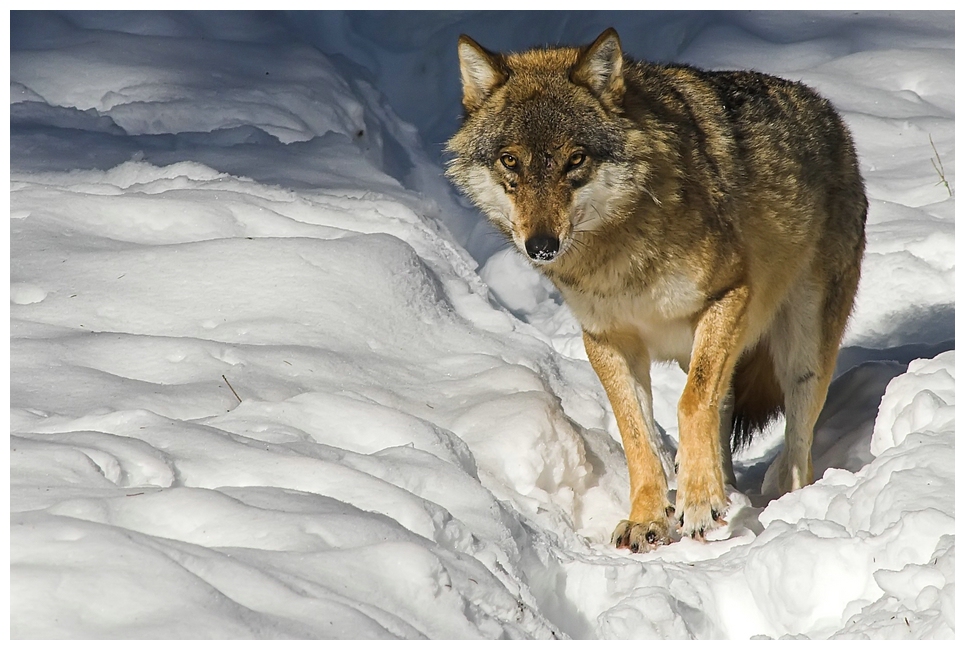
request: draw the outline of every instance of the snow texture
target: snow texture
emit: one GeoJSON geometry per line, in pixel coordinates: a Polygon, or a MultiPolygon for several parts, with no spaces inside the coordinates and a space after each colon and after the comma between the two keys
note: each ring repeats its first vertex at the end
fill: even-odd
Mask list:
{"type": "MultiPolygon", "coordinates": [[[[954,638],[954,615],[954,15],[950,12],[689,12],[12,13],[10,17],[10,197],[10,633],[13,638],[883,638],[954,638]],[[750,68],[805,81],[834,101],[854,133],[870,198],[868,248],[856,308],[815,438],[815,484],[769,502],[767,468],[781,449],[781,422],[737,458],[738,483],[725,526],[706,543],[685,540],[640,556],[609,546],[609,533],[628,510],[626,466],[611,409],[583,351],[578,326],[551,286],[522,261],[442,178],[441,145],[459,124],[459,86],[454,42],[462,31],[494,50],[589,41],[613,24],[631,55],[718,68],[750,68]]],[[[682,371],[654,367],[655,416],[673,446],[682,371]]]]}

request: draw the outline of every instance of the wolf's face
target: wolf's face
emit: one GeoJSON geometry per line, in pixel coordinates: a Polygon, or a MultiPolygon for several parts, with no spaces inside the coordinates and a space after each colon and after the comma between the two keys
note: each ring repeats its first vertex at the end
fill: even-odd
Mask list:
{"type": "Polygon", "coordinates": [[[506,56],[490,53],[467,37],[461,37],[458,47],[464,92],[465,122],[447,146],[456,156],[446,172],[503,233],[538,266],[559,259],[580,242],[581,234],[601,227],[617,204],[630,200],[622,190],[630,190],[632,173],[627,160],[627,129],[619,113],[623,90],[622,55],[616,33],[607,32],[588,48],[543,50],[506,56]]]}

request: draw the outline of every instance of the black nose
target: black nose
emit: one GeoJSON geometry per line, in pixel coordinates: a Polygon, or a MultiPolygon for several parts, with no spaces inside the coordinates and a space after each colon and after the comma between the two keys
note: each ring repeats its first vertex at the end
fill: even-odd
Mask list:
{"type": "Polygon", "coordinates": [[[530,258],[536,261],[548,261],[553,259],[559,251],[559,239],[551,235],[536,235],[525,241],[525,249],[530,258]]]}

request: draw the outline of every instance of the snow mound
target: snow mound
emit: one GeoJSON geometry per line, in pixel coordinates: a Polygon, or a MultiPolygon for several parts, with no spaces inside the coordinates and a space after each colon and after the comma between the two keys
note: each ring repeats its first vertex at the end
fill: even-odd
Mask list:
{"type": "Polygon", "coordinates": [[[954,432],[955,397],[954,352],[947,352],[933,359],[919,359],[910,363],[906,374],[893,380],[888,386],[882,400],[871,443],[871,452],[878,457],[887,450],[903,443],[910,433],[919,431],[954,432]]]}
{"type": "MultiPolygon", "coordinates": [[[[826,593],[810,602],[819,603],[833,622],[842,610],[847,614],[845,625],[833,635],[842,638],[952,638],[954,634],[954,456],[947,451],[954,446],[954,352],[946,352],[933,359],[913,360],[906,373],[890,381],[880,407],[871,446],[876,459],[856,473],[831,469],[810,488],[789,494],[769,506],[759,517],[766,530],[753,545],[795,530],[808,529],[810,538],[786,535],[798,548],[782,543],[779,551],[807,557],[793,583],[779,577],[770,591],[792,584],[797,595],[814,592],[801,584],[826,585],[826,593]],[[835,576],[854,571],[855,566],[864,566],[870,580],[847,589],[835,576]]],[[[755,567],[768,565],[766,556],[753,555],[755,567]]],[[[786,630],[792,634],[805,632],[797,621],[786,630]]],[[[801,612],[782,613],[776,610],[770,613],[796,619],[801,612]]]]}

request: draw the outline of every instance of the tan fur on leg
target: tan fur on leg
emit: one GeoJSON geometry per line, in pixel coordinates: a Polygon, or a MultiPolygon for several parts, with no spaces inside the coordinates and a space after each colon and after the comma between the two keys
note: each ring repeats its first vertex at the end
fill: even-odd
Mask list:
{"type": "MultiPolygon", "coordinates": [[[[652,418],[652,402],[648,372],[645,377],[635,376],[625,353],[611,340],[584,332],[584,341],[589,359],[607,393],[623,440],[629,472],[631,509],[629,519],[621,522],[614,531],[613,542],[619,547],[626,547],[636,551],[671,541],[671,522],[667,513],[671,510],[667,495],[667,484],[662,465],[654,447],[657,436],[652,418]]],[[[637,349],[635,355],[638,365],[649,366],[645,350],[637,349]],[[638,364],[642,354],[645,363],[638,364]]]]}
{"type": "Polygon", "coordinates": [[[740,286],[728,292],[701,315],[696,326],[694,345],[687,381],[678,408],[680,443],[678,450],[679,469],[676,513],[682,523],[682,534],[703,539],[705,532],[717,526],[717,521],[727,507],[719,434],[721,401],[729,393],[731,377],[743,346],[750,295],[748,287],[740,286]]]}

